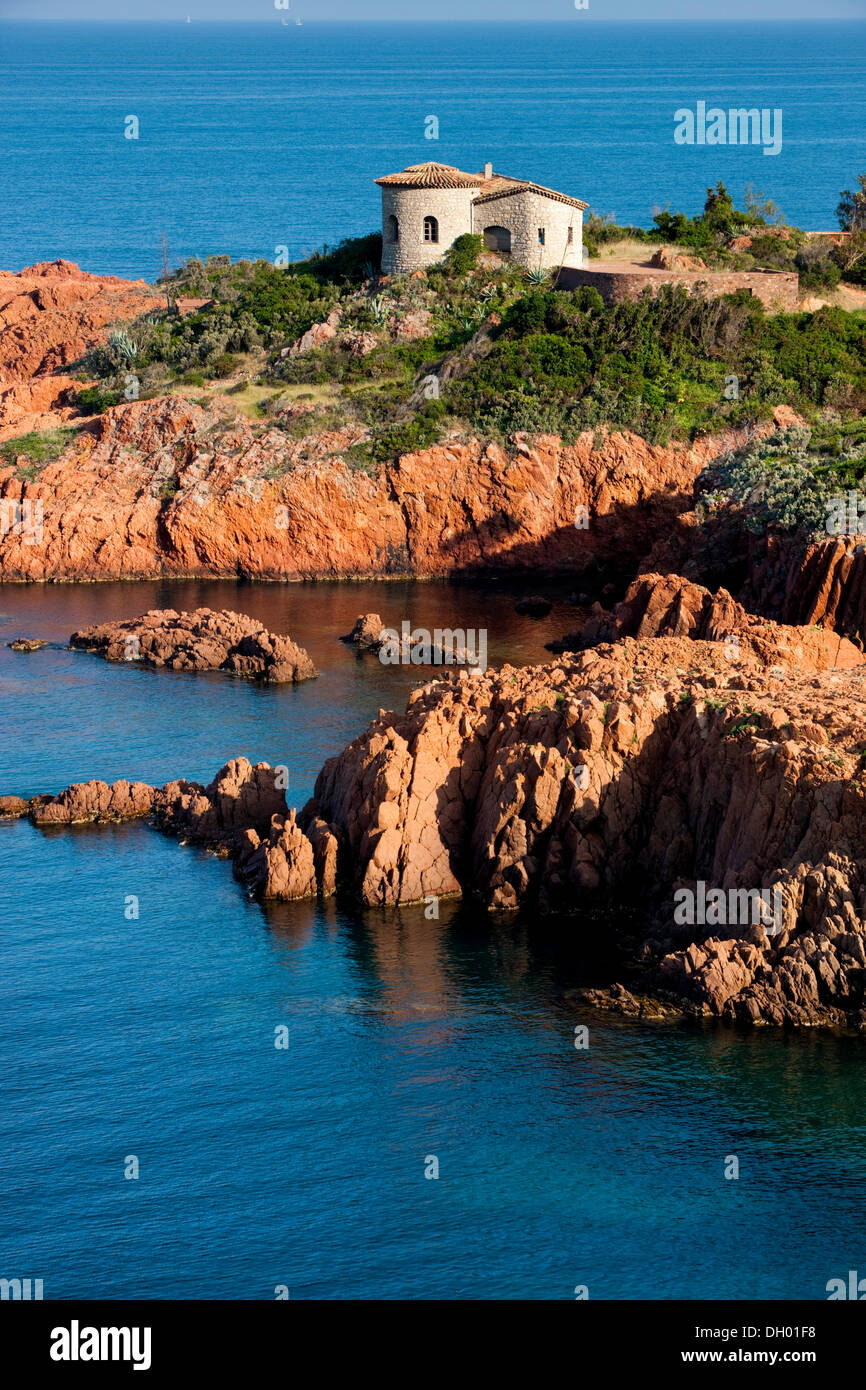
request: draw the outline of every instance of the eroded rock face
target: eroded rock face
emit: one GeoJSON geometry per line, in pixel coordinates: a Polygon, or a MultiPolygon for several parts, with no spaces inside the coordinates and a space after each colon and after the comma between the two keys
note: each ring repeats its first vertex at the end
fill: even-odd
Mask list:
{"type": "Polygon", "coordinates": [[[853,643],[833,631],[814,626],[789,626],[767,621],[747,612],[724,588],[715,593],[678,575],[645,574],[636,579],[627,591],[624,601],[610,614],[597,605],[582,632],[571,635],[574,644],[563,638],[564,650],[586,649],[601,641],[614,641],[630,636],[644,641],[661,636],[683,637],[725,643],[729,660],[736,662],[741,654],[753,657],[762,665],[804,671],[860,667],[866,659],[853,643]]]}
{"type": "Polygon", "coordinates": [[[133,282],[88,274],[71,262],[60,260],[33,266],[16,273],[0,272],[0,441],[37,429],[54,428],[75,413],[64,401],[70,389],[80,389],[82,383],[64,374],[61,369],[78,361],[89,347],[102,339],[108,325],[120,319],[132,318],[164,302],[144,281],[133,282]]]}
{"type": "Polygon", "coordinates": [[[220,669],[239,675],[274,683],[299,682],[318,674],[307,652],[288,637],[270,633],[258,620],[227,610],[216,611],[203,608],[192,611],[153,610],[136,619],[94,625],[71,635],[70,646],[94,652],[113,662],[137,661],[154,668],[198,671],[220,669]]]}
{"type": "Polygon", "coordinates": [[[614,897],[628,884],[652,915],[646,957],[655,987],[679,996],[684,1007],[729,1018],[799,1023],[856,1020],[864,1003],[862,915],[866,909],[866,791],[862,731],[866,710],[863,667],[815,673],[791,668],[778,680],[748,651],[732,666],[723,644],[659,637],[645,644],[630,638],[560,665],[449,679],[417,690],[404,716],[383,713],[362,738],[325,766],[306,814],[325,818],[342,838],[344,868],[366,903],[395,903],[472,889],[494,908],[510,909],[525,903],[552,910],[614,897]],[[783,924],[777,935],[749,919],[720,933],[712,921],[682,928],[674,920],[674,890],[701,878],[721,889],[780,890],[784,899],[783,924]]]}
{"type": "Polygon", "coordinates": [[[157,794],[155,802],[156,821],[162,829],[195,841],[233,851],[241,845],[245,832],[252,830],[261,835],[266,834],[274,817],[288,815],[288,810],[278,771],[265,762],[253,766],[247,758],[230,759],[207,787],[184,780],[169,782],[157,794]]]}
{"type": "Polygon", "coordinates": [[[394,574],[433,576],[484,568],[583,570],[599,560],[636,568],[657,534],[666,531],[691,500],[693,481],[712,458],[738,442],[731,434],[685,446],[655,447],[634,434],[588,432],[566,447],[555,435],[517,441],[510,450],[480,441],[450,441],[401,458],[374,478],[351,468],[342,457],[366,432],[357,425],[296,439],[275,425],[263,428],[238,415],[230,398],[215,398],[206,410],[182,395],[118,405],[86,425],[58,460],[43,467],[34,481],[22,481],[13,467],[0,469],[0,505],[41,504],[39,542],[8,527],[0,537],[0,577],[13,580],[106,579],[207,574],[289,579],[394,574]]]}
{"type": "Polygon", "coordinates": [[[141,818],[150,815],[154,804],[154,789],[145,783],[120,780],[112,784],[95,780],[84,783],[73,784],[55,797],[38,797],[26,804],[34,824],[43,827],[84,823],[118,821],[141,818]]]}
{"type": "Polygon", "coordinates": [[[143,783],[121,780],[110,785],[100,781],[74,784],[56,796],[45,794],[27,800],[15,795],[0,796],[0,818],[18,818],[26,814],[40,828],[88,823],[99,823],[149,817],[158,828],[191,843],[199,844],[235,862],[235,871],[259,898],[287,900],[336,892],[338,839],[334,829],[318,817],[308,817],[304,833],[284,800],[285,770],[263,762],[254,766],[244,757],[229,760],[207,787],[184,779],[173,781],[158,789],[143,783]]]}

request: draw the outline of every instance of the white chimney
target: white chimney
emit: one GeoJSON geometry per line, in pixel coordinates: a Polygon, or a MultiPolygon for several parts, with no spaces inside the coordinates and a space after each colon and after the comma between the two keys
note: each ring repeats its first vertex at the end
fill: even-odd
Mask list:
{"type": "Polygon", "coordinates": [[[484,168],[484,176],[485,180],[490,180],[493,175],[493,167],[491,162],[486,162],[484,168]]]}

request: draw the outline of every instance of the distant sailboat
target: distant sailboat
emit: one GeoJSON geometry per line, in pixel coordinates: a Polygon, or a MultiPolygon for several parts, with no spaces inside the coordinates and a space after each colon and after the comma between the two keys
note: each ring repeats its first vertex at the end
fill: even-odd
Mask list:
{"type": "Polygon", "coordinates": [[[300,26],[302,25],[302,21],[299,17],[296,21],[296,25],[300,26]]]}
{"type": "Polygon", "coordinates": [[[189,15],[188,15],[186,19],[187,24],[191,23],[191,19],[189,15]]]}

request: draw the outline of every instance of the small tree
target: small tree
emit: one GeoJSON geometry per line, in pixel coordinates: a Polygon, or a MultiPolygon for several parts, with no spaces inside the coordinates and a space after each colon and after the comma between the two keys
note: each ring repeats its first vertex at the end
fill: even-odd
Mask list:
{"type": "Polygon", "coordinates": [[[720,180],[714,189],[708,188],[704,211],[702,220],[715,229],[728,232],[735,217],[735,210],[732,197],[720,180]]]}
{"type": "Polygon", "coordinates": [[[849,189],[843,190],[837,210],[837,216],[842,230],[850,234],[844,245],[839,248],[837,255],[844,275],[866,260],[866,172],[858,177],[859,188],[853,191],[849,189]]]}
{"type": "Polygon", "coordinates": [[[853,233],[859,231],[866,230],[866,172],[858,177],[859,188],[854,191],[847,189],[842,192],[840,201],[837,208],[837,216],[842,230],[853,233]]]}

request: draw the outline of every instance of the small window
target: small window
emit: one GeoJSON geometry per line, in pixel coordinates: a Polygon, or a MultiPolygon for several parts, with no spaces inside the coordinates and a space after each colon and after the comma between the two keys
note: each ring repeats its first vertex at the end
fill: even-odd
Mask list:
{"type": "Polygon", "coordinates": [[[432,216],[428,216],[424,218],[424,241],[428,243],[438,243],[439,238],[438,220],[432,216]]]}
{"type": "Polygon", "coordinates": [[[543,246],[545,243],[545,229],[541,226],[538,230],[538,244],[543,246]]]}
{"type": "Polygon", "coordinates": [[[399,224],[397,219],[393,214],[387,218],[386,226],[387,234],[387,240],[391,243],[397,243],[399,240],[399,224]]]}
{"type": "Polygon", "coordinates": [[[572,246],[573,242],[573,227],[569,226],[567,236],[567,244],[572,246]]]}

